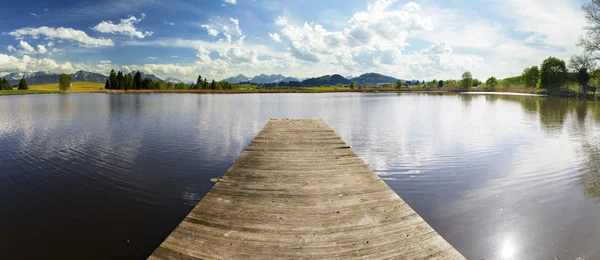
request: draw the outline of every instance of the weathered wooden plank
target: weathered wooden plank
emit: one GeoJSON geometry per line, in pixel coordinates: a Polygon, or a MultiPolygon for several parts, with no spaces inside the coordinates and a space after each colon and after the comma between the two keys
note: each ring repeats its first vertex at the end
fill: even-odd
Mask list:
{"type": "Polygon", "coordinates": [[[321,120],[272,119],[268,123],[211,190],[154,252],[149,259],[385,259],[465,259],[394,192],[321,120]]]}

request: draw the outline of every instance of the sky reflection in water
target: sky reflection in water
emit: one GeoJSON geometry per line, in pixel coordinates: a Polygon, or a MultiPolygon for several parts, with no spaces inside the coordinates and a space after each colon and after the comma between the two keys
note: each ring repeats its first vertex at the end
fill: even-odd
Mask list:
{"type": "Polygon", "coordinates": [[[11,241],[4,251],[8,256],[102,258],[146,258],[213,185],[208,179],[222,175],[271,117],[322,118],[406,201],[443,236],[469,259],[572,259],[577,257],[600,258],[600,116],[600,103],[563,99],[517,96],[433,94],[375,94],[338,93],[334,94],[166,95],[59,95],[0,97],[0,216],[3,241],[11,241]]]}

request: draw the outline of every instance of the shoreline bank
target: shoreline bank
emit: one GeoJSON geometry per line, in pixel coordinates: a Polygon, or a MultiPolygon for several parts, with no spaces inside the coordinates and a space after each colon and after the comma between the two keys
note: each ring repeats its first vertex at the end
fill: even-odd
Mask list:
{"type": "MultiPolygon", "coordinates": [[[[469,91],[460,91],[456,88],[436,89],[416,89],[374,88],[352,89],[345,88],[335,89],[319,89],[300,88],[296,89],[247,89],[225,90],[186,89],[178,90],[171,89],[169,90],[156,90],[152,89],[134,90],[109,90],[105,89],[89,90],[77,90],[67,91],[63,94],[277,94],[305,93],[309,94],[328,93],[455,93],[459,94],[494,95],[521,95],[543,97],[577,98],[577,97],[546,95],[535,94],[535,89],[522,88],[508,89],[504,88],[496,89],[496,91],[489,91],[482,89],[473,89],[469,91]]],[[[8,91],[0,91],[0,96],[24,95],[59,94],[64,92],[51,90],[10,90],[8,91]]],[[[592,98],[588,98],[588,100],[597,100],[592,98]]]]}

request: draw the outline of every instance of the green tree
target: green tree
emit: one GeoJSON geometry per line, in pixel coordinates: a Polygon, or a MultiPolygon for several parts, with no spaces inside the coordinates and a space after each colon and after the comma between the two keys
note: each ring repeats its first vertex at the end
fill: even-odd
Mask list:
{"type": "Polygon", "coordinates": [[[355,89],[356,87],[356,83],[353,81],[351,81],[350,86],[349,85],[350,89],[355,89]]]}
{"type": "Polygon", "coordinates": [[[397,80],[395,84],[394,88],[399,89],[401,89],[403,84],[402,81],[398,80],[397,80]]]}
{"type": "Polygon", "coordinates": [[[134,80],[134,84],[133,88],[137,89],[141,89],[142,87],[142,76],[139,70],[135,73],[134,80]]]}
{"type": "Polygon", "coordinates": [[[203,83],[201,75],[199,75],[196,83],[196,88],[198,89],[202,89],[202,81],[203,83]]]}
{"type": "Polygon", "coordinates": [[[141,85],[141,89],[151,89],[153,84],[152,85],[153,81],[153,80],[149,78],[145,78],[144,80],[143,78],[141,85]]]}
{"type": "Polygon", "coordinates": [[[29,89],[26,81],[24,77],[19,81],[18,86],[18,90],[27,90],[29,89]]]}
{"type": "Polygon", "coordinates": [[[0,90],[12,90],[12,89],[9,83],[6,79],[7,78],[2,78],[4,79],[0,80],[0,90]]]}
{"type": "Polygon", "coordinates": [[[117,75],[114,70],[111,70],[110,75],[108,81],[109,79],[109,85],[110,89],[116,89],[118,88],[118,84],[117,75]]]}
{"type": "Polygon", "coordinates": [[[63,73],[59,75],[59,82],[58,87],[60,91],[64,92],[68,90],[71,86],[72,77],[67,74],[63,73]]]}
{"type": "Polygon", "coordinates": [[[105,89],[110,89],[110,82],[108,78],[105,83],[105,89]]]}
{"type": "Polygon", "coordinates": [[[587,93],[588,83],[591,79],[591,75],[595,70],[595,64],[593,59],[589,54],[584,54],[580,56],[576,55],[572,57],[569,62],[569,68],[577,74],[577,81],[580,86],[580,93],[587,93]]]}
{"type": "Polygon", "coordinates": [[[130,73],[126,74],[124,79],[125,83],[125,89],[129,90],[134,88],[134,80],[130,73]]]}
{"type": "Polygon", "coordinates": [[[164,81],[160,80],[156,83],[156,87],[154,88],[159,89],[167,89],[167,85],[164,81]]]}
{"type": "Polygon", "coordinates": [[[550,57],[543,61],[540,71],[540,75],[538,83],[538,88],[543,89],[549,91],[555,91],[560,89],[563,85],[567,79],[567,71],[566,66],[564,61],[554,57],[550,57]]]}
{"type": "Polygon", "coordinates": [[[169,89],[174,89],[174,86],[173,82],[167,82],[166,84],[166,88],[169,89]]]}
{"type": "Polygon", "coordinates": [[[205,77],[202,84],[202,88],[204,89],[208,89],[209,87],[209,83],[208,83],[206,78],[205,77]]]}
{"type": "Polygon", "coordinates": [[[463,73],[462,78],[460,85],[463,90],[468,90],[472,88],[473,84],[473,78],[471,73],[467,71],[468,72],[463,73]]]}
{"type": "Polygon", "coordinates": [[[498,85],[498,80],[494,77],[490,77],[486,82],[486,89],[489,90],[495,90],[498,85]]]}
{"type": "Polygon", "coordinates": [[[525,86],[525,87],[532,88],[536,87],[539,80],[539,68],[536,66],[532,66],[534,67],[524,69],[523,73],[522,74],[522,81],[525,86]]]}
{"type": "Polygon", "coordinates": [[[215,90],[217,88],[215,80],[213,79],[211,83],[210,89],[211,88],[213,90],[215,90]]]}
{"type": "Polygon", "coordinates": [[[222,82],[223,86],[221,87],[224,89],[231,90],[233,89],[233,85],[231,83],[227,82],[222,82]]]}
{"type": "Polygon", "coordinates": [[[124,81],[124,77],[122,72],[120,70],[117,74],[116,79],[116,85],[112,85],[111,83],[111,87],[114,89],[124,89],[125,86],[124,81]]]}
{"type": "Polygon", "coordinates": [[[440,88],[444,87],[444,81],[442,80],[441,79],[438,83],[438,88],[440,88]]]}

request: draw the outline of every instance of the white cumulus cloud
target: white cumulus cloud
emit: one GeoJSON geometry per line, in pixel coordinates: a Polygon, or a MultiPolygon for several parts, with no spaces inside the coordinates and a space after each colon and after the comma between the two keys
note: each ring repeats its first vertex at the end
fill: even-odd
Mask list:
{"type": "Polygon", "coordinates": [[[288,21],[287,22],[287,18],[280,16],[275,19],[275,24],[279,26],[283,26],[287,25],[288,21]]]}
{"type": "Polygon", "coordinates": [[[212,36],[218,36],[220,32],[217,30],[213,28],[209,25],[203,24],[205,25],[201,25],[201,27],[207,29],[208,34],[212,36]]]}
{"type": "Polygon", "coordinates": [[[49,58],[45,58],[39,59],[33,58],[27,55],[24,55],[20,58],[13,56],[2,54],[0,54],[0,72],[30,71],[44,71],[61,72],[65,72],[70,73],[75,71],[75,67],[81,67],[80,65],[75,66],[69,61],[61,63],[49,58]]]}
{"type": "Polygon", "coordinates": [[[197,52],[196,56],[201,60],[199,61],[206,62],[210,62],[211,60],[210,55],[210,51],[206,49],[202,46],[200,46],[197,51],[197,52]]]}
{"type": "Polygon", "coordinates": [[[30,53],[35,52],[35,50],[30,44],[25,41],[20,41],[19,44],[23,51],[26,52],[30,53]]]}
{"type": "Polygon", "coordinates": [[[43,54],[47,53],[49,51],[44,47],[46,46],[41,45],[37,45],[38,51],[38,53],[43,54]]]}
{"type": "Polygon", "coordinates": [[[110,39],[100,38],[93,38],[89,36],[83,31],[70,28],[58,27],[60,28],[55,28],[44,26],[37,28],[23,28],[7,33],[12,36],[13,36],[17,39],[22,39],[26,36],[34,38],[38,38],[40,35],[45,36],[48,38],[57,39],[68,40],[73,41],[79,43],[83,47],[90,47],[111,46],[115,46],[114,42],[110,39]]]}
{"type": "Polygon", "coordinates": [[[224,0],[224,2],[232,4],[237,4],[237,0],[224,0]]]}
{"type": "Polygon", "coordinates": [[[366,11],[361,11],[352,15],[342,30],[329,31],[322,24],[305,22],[302,26],[289,23],[287,18],[279,17],[275,20],[275,24],[283,27],[280,32],[292,42],[288,48],[292,56],[300,60],[317,63],[323,60],[328,60],[335,64],[351,69],[371,69],[382,64],[395,64],[400,56],[403,50],[408,44],[407,40],[408,36],[415,32],[432,30],[431,18],[419,12],[420,6],[412,2],[399,6],[395,6],[396,0],[379,0],[367,5],[366,11]]]}
{"type": "Polygon", "coordinates": [[[100,60],[100,63],[103,64],[111,64],[111,61],[109,60],[100,60]]]}
{"type": "Polygon", "coordinates": [[[282,42],[281,38],[278,33],[269,33],[269,35],[273,41],[274,40],[276,42],[282,42]]]}
{"type": "Polygon", "coordinates": [[[141,18],[136,18],[135,16],[131,16],[125,19],[121,19],[117,25],[111,21],[103,21],[98,24],[92,28],[93,30],[104,33],[119,34],[129,36],[131,37],[144,38],[153,34],[153,31],[144,31],[146,32],[139,31],[135,28],[135,24],[137,24],[145,18],[145,14],[142,13],[141,18]]]}
{"type": "Polygon", "coordinates": [[[421,51],[421,54],[451,54],[453,51],[452,47],[448,44],[444,42],[438,42],[434,44],[429,46],[428,48],[421,51]]]}

